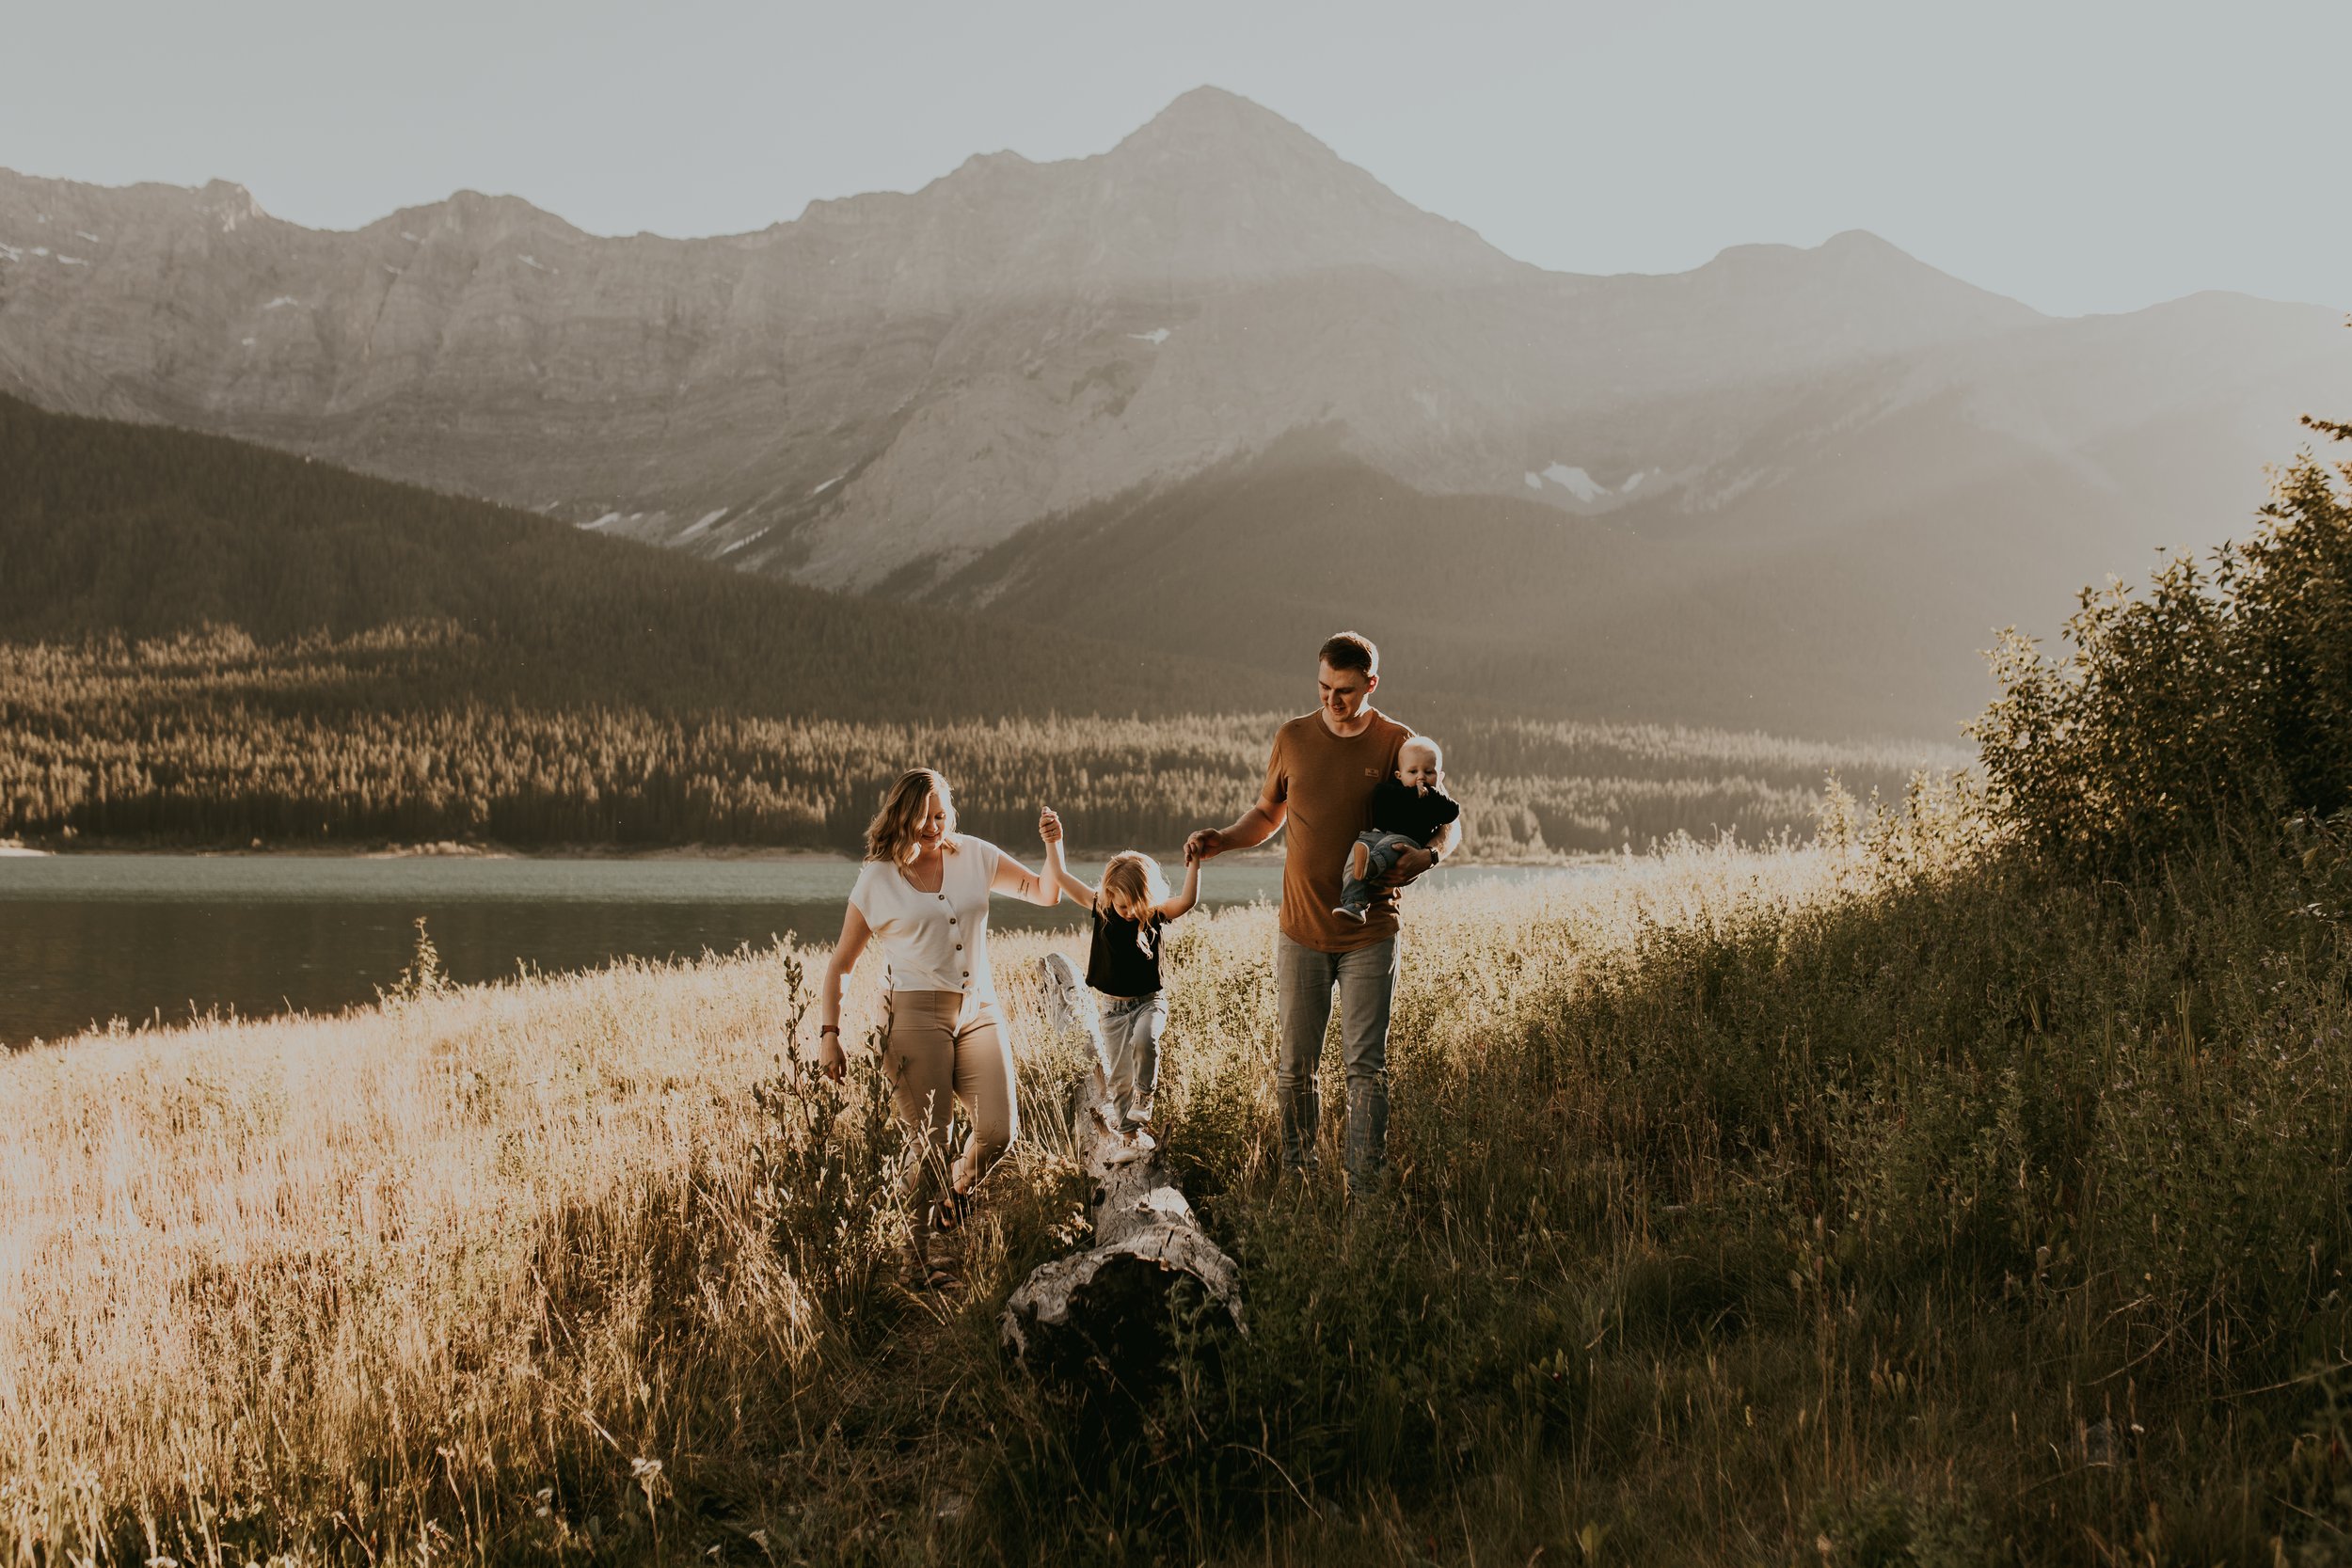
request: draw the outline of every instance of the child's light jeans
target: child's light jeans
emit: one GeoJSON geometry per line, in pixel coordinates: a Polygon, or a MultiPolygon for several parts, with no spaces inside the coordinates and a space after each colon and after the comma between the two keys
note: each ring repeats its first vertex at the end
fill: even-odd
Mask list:
{"type": "Polygon", "coordinates": [[[1402,850],[1425,847],[1422,842],[1401,833],[1372,830],[1358,834],[1356,842],[1367,846],[1366,878],[1359,879],[1346,874],[1353,858],[1352,849],[1343,867],[1343,886],[1336,911],[1343,911],[1359,919],[1365,915],[1380,879],[1394,868],[1402,850]]]}
{"type": "Polygon", "coordinates": [[[1159,1041],[1167,1024],[1168,1009],[1164,993],[1130,999],[1099,996],[1099,1035],[1111,1123],[1114,1128],[1136,1128],[1148,1121],[1152,1111],[1158,1064],[1159,1041]]]}

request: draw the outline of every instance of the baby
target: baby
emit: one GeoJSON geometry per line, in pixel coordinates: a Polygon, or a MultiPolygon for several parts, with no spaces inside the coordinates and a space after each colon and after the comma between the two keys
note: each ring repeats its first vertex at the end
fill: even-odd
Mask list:
{"type": "Polygon", "coordinates": [[[1359,834],[1349,852],[1340,901],[1332,912],[1364,924],[1378,880],[1392,870],[1402,850],[1426,847],[1429,839],[1459,816],[1460,806],[1445,794],[1441,750],[1432,738],[1418,735],[1408,737],[1400,749],[1396,772],[1376,786],[1369,809],[1370,829],[1359,834]]]}

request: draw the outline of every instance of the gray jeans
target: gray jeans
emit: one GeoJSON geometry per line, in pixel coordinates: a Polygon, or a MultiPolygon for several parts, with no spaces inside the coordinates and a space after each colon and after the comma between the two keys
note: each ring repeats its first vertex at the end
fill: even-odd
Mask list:
{"type": "Polygon", "coordinates": [[[1340,1002],[1347,1118],[1343,1158],[1351,1181],[1373,1181],[1383,1170],[1388,1103],[1386,1059],[1391,1012],[1398,969],[1399,942],[1395,936],[1349,952],[1328,955],[1277,934],[1276,986],[1280,1036],[1276,1072],[1277,1105],[1285,1166],[1311,1171],[1317,1163],[1316,1136],[1321,1114],[1317,1072],[1336,987],[1340,1002]]]}
{"type": "Polygon", "coordinates": [[[1379,889],[1378,884],[1394,867],[1404,849],[1426,847],[1422,842],[1403,833],[1371,830],[1359,834],[1356,841],[1368,848],[1366,876],[1359,880],[1346,868],[1352,864],[1352,851],[1343,866],[1343,886],[1336,911],[1346,911],[1361,920],[1379,889]]]}
{"type": "Polygon", "coordinates": [[[1156,992],[1144,997],[1129,999],[1098,995],[1100,1038],[1106,1088],[1114,1128],[1136,1128],[1149,1121],[1152,1114],[1161,1037],[1168,1022],[1168,1005],[1164,993],[1156,992]]]}

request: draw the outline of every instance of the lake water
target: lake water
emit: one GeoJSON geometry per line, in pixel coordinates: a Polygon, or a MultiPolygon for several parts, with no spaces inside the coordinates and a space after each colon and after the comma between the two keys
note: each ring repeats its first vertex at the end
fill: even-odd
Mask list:
{"type": "MultiPolygon", "coordinates": [[[[513,976],[520,963],[549,973],[597,967],[623,957],[662,959],[770,944],[779,935],[823,942],[836,934],[856,865],[847,861],[790,860],[397,858],[88,854],[0,857],[0,1045],[57,1038],[111,1019],[176,1021],[219,1008],[248,1016],[336,1009],[371,1000],[408,964],[421,915],[450,975],[463,983],[513,976]]],[[[1223,907],[1279,895],[1279,863],[1222,861],[1203,871],[1203,903],[1223,907]]],[[[1051,911],[998,898],[991,917],[999,927],[1068,927],[1083,923],[1084,911],[1069,902],[1051,911]]],[[[1462,866],[1439,873],[1447,886],[1591,874],[1547,868],[1462,866]]],[[[1074,867],[1091,881],[1100,864],[1074,867]]]]}

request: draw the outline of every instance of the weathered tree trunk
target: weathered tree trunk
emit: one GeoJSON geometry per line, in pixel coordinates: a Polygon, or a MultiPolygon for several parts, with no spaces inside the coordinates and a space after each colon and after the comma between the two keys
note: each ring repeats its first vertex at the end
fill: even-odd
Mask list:
{"type": "Polygon", "coordinates": [[[1181,1292],[1194,1288],[1204,1304],[1221,1307],[1237,1328],[1245,1328],[1237,1267],[1206,1235],[1158,1150],[1126,1164],[1111,1164],[1108,1157],[1123,1147],[1100,1116],[1104,1083],[1098,1067],[1073,1093],[1073,1126],[1090,1143],[1085,1165],[1092,1185],[1087,1207],[1095,1244],[1041,1266],[1011,1294],[1001,1318],[1001,1338],[1013,1354],[1039,1370],[1084,1371],[1131,1385],[1164,1363],[1181,1292]]]}

